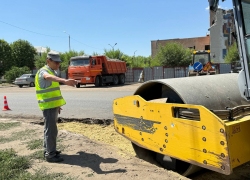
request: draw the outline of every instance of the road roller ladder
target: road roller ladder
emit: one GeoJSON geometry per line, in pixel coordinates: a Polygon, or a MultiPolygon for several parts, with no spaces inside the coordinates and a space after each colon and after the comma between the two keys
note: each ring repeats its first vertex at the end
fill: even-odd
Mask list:
{"type": "MultiPolygon", "coordinates": [[[[135,145],[144,149],[182,161],[189,165],[183,164],[175,170],[183,169],[181,173],[186,176],[193,173],[193,169],[197,170],[196,166],[212,170],[224,174],[228,175],[233,172],[233,168],[250,161],[250,114],[250,105],[245,105],[226,110],[218,111],[213,112],[203,106],[195,105],[181,104],[165,103],[166,98],[155,100],[151,102],[144,100],[140,95],[134,95],[114,100],[113,106],[115,130],[128,139],[135,145]]],[[[136,154],[140,157],[142,155],[136,154]]]]}

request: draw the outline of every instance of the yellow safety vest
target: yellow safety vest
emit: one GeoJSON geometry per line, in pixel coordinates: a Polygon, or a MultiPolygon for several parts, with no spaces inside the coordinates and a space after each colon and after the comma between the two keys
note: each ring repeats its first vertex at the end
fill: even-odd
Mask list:
{"type": "MultiPolygon", "coordinates": [[[[65,104],[67,104],[66,103],[61,94],[60,88],[58,82],[53,82],[52,80],[52,85],[49,87],[45,89],[41,89],[38,82],[38,75],[40,71],[41,70],[39,70],[36,75],[35,79],[35,83],[37,98],[39,106],[41,110],[55,108],[55,107],[59,107],[65,104]]],[[[53,75],[55,74],[48,69],[49,68],[44,67],[42,68],[48,70],[49,74],[53,75]]]]}

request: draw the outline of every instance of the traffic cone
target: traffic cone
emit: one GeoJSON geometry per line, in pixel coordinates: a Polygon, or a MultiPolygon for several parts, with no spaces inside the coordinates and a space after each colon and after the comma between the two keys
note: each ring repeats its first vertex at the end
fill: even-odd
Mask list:
{"type": "Polygon", "coordinates": [[[9,109],[6,96],[4,96],[4,108],[1,110],[3,111],[12,110],[10,109],[9,109]]]}

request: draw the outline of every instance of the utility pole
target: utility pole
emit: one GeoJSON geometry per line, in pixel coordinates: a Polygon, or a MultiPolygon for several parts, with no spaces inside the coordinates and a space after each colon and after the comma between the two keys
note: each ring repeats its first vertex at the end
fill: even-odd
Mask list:
{"type": "Polygon", "coordinates": [[[65,31],[63,32],[69,35],[69,51],[71,51],[70,44],[70,34],[69,34],[65,31]]]}

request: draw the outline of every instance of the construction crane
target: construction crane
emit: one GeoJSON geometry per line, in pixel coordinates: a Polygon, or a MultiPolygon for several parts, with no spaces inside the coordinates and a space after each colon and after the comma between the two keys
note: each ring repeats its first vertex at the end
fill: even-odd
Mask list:
{"type": "MultiPolygon", "coordinates": [[[[231,174],[235,168],[250,160],[250,106],[249,101],[250,97],[249,86],[250,88],[249,73],[250,43],[250,38],[249,34],[250,30],[250,0],[233,0],[233,4],[235,24],[240,60],[242,64],[242,69],[240,73],[223,74],[208,76],[201,76],[173,79],[154,80],[143,83],[134,93],[134,95],[113,100],[113,106],[115,131],[130,140],[138,157],[150,162],[175,171],[185,176],[187,176],[203,168],[209,169],[227,175],[231,174]]],[[[209,0],[211,10],[216,11],[219,1],[217,0],[209,0]]]]}

